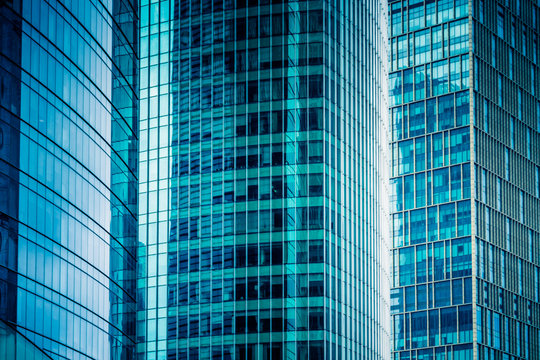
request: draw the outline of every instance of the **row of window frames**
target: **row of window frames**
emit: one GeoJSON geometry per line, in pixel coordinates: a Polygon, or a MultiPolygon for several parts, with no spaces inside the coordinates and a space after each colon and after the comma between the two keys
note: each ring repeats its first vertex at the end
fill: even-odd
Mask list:
{"type": "MultiPolygon", "coordinates": [[[[322,76],[318,75],[311,75],[307,76],[299,76],[299,81],[291,83],[285,78],[276,78],[269,80],[239,81],[235,83],[225,83],[224,85],[204,86],[200,87],[194,86],[190,90],[183,90],[179,92],[180,97],[177,103],[174,97],[177,92],[173,92],[173,106],[172,111],[175,113],[186,111],[194,111],[232,105],[251,104],[259,102],[264,102],[293,99],[310,99],[323,97],[323,86],[322,76]],[[307,81],[309,76],[309,87],[307,81]]],[[[341,91],[334,92],[334,81],[330,84],[326,82],[326,90],[324,93],[333,102],[339,102],[341,91]],[[330,92],[328,86],[333,86],[330,92]]],[[[158,108],[150,107],[150,113],[157,112],[158,108]]],[[[168,104],[162,103],[162,111],[168,104]]]]}
{"type": "Polygon", "coordinates": [[[477,281],[477,305],[492,309],[501,313],[505,316],[511,318],[513,317],[516,321],[525,322],[537,322],[538,309],[538,300],[529,300],[530,298],[521,296],[509,290],[502,288],[490,281],[486,281],[479,279],[477,281]]]}
{"type": "MultiPolygon", "coordinates": [[[[497,48],[497,44],[501,44],[496,40],[496,35],[491,35],[491,49],[492,53],[491,58],[491,65],[499,70],[511,80],[517,82],[519,86],[532,93],[534,97],[536,86],[535,82],[536,64],[536,51],[533,52],[534,56],[532,60],[533,64],[524,61],[523,56],[518,52],[516,56],[516,65],[518,76],[516,80],[514,77],[514,54],[516,50],[510,47],[507,47],[508,53],[507,57],[503,51],[505,47],[500,45],[498,50],[497,48]],[[530,69],[530,78],[527,76],[523,77],[518,75],[526,74],[526,69],[530,69]],[[528,86],[525,82],[529,82],[528,86]]],[[[478,62],[478,59],[475,59],[475,66],[478,62]]],[[[536,42],[533,47],[536,48],[536,42]]],[[[487,60],[487,56],[483,57],[488,61],[487,60]]],[[[482,39],[483,41],[488,39],[482,39]]]]}
{"type": "MultiPolygon", "coordinates": [[[[414,350],[410,351],[394,352],[393,359],[391,360],[400,360],[423,359],[444,359],[467,360],[473,358],[473,344],[463,344],[461,345],[453,345],[437,347],[433,347],[425,349],[414,350]],[[451,357],[453,353],[455,357],[451,357]]],[[[495,358],[493,354],[491,359],[495,358]]],[[[481,360],[485,359],[480,358],[481,360]]]]}
{"type": "Polygon", "coordinates": [[[389,75],[390,81],[390,87],[389,92],[392,106],[432,97],[469,88],[469,80],[468,56],[462,56],[461,65],[458,57],[442,60],[425,66],[425,71],[423,65],[418,67],[396,72],[389,75]]]}
{"type": "MultiPolygon", "coordinates": [[[[516,43],[516,38],[522,40],[518,42],[521,44],[521,52],[526,56],[531,56],[531,51],[536,64],[536,53],[537,35],[535,31],[536,25],[536,10],[533,6],[532,17],[533,25],[532,27],[521,20],[521,26],[516,25],[516,16],[506,10],[499,4],[497,7],[497,20],[496,24],[488,24],[491,25],[496,25],[496,29],[494,26],[489,26],[489,29],[495,33],[500,39],[504,40],[514,48],[519,51],[518,46],[520,45],[516,43]],[[505,24],[505,15],[511,17],[510,25],[510,36],[505,36],[505,32],[508,33],[508,28],[505,24]],[[527,38],[528,36],[532,38],[533,47],[532,52],[528,44],[530,43],[527,38]],[[521,29],[521,36],[519,35],[521,29]]],[[[479,17],[480,23],[481,23],[487,26],[484,22],[483,0],[480,2],[479,17]]],[[[516,4],[520,4],[518,0],[516,4]]],[[[496,52],[494,48],[492,52],[496,52]]]]}
{"type": "MultiPolygon", "coordinates": [[[[168,306],[179,306],[216,303],[231,301],[256,300],[307,297],[315,297],[330,296],[330,290],[327,285],[325,294],[324,289],[323,274],[309,274],[309,282],[307,275],[297,275],[298,279],[291,278],[281,275],[267,276],[239,277],[227,279],[218,279],[187,282],[183,282],[176,284],[169,284],[168,297],[168,306]]],[[[335,291],[335,285],[333,289],[335,291]]]]}
{"type": "Polygon", "coordinates": [[[391,36],[395,36],[403,33],[417,30],[426,27],[437,25],[456,18],[460,18],[467,15],[468,11],[467,6],[469,1],[463,0],[449,0],[434,0],[427,0],[424,6],[424,1],[417,1],[411,4],[407,7],[407,3],[402,4],[401,1],[390,4],[390,19],[389,26],[391,29],[391,36]]]}
{"type": "MultiPolygon", "coordinates": [[[[322,65],[324,62],[324,55],[329,56],[329,54],[323,54],[323,42],[314,42],[312,43],[306,43],[291,45],[286,44],[268,47],[252,48],[232,51],[197,54],[187,57],[188,52],[180,54],[181,60],[172,60],[172,82],[185,81],[202,78],[206,78],[250,71],[276,69],[289,67],[322,65]],[[287,51],[290,49],[295,51],[287,51]]],[[[144,81],[148,70],[143,67],[141,74],[141,80],[144,81]]],[[[149,71],[157,71],[157,67],[152,70],[149,71]]]]}
{"type": "MultiPolygon", "coordinates": [[[[293,11],[267,15],[243,17],[236,17],[232,19],[226,19],[219,21],[209,21],[199,22],[199,18],[191,18],[191,26],[184,26],[179,29],[179,40],[177,43],[181,50],[224,42],[231,41],[240,41],[248,39],[256,39],[273,36],[308,33],[315,33],[323,31],[323,9],[318,10],[300,11],[293,11]]],[[[336,19],[332,15],[332,20],[336,19]]]]}
{"type": "MultiPolygon", "coordinates": [[[[329,229],[335,232],[336,228],[334,221],[329,222],[329,216],[324,216],[322,206],[312,206],[284,209],[261,210],[247,211],[238,211],[234,213],[217,214],[199,217],[183,218],[178,219],[178,223],[172,222],[171,229],[170,242],[218,236],[238,234],[252,234],[276,231],[311,230],[320,230],[324,228],[329,229]]],[[[341,221],[337,221],[337,229],[340,234],[341,228],[341,221]]],[[[334,210],[331,215],[335,215],[334,210]]]]}
{"type": "MultiPolygon", "coordinates": [[[[181,144],[191,143],[243,136],[251,136],[277,134],[288,132],[297,132],[317,130],[323,130],[323,112],[322,108],[297,108],[299,109],[279,110],[268,112],[260,112],[223,117],[217,116],[199,119],[192,116],[190,121],[181,120],[179,124],[173,124],[173,144],[177,141],[181,144]]],[[[331,125],[327,112],[325,128],[333,134],[341,135],[341,121],[332,121],[331,125]]],[[[157,139],[157,127],[149,130],[149,137],[157,139]]]]}
{"type": "MultiPolygon", "coordinates": [[[[175,19],[187,19],[191,16],[210,14],[213,12],[217,12],[225,10],[232,10],[273,4],[281,4],[287,2],[283,0],[206,0],[180,0],[182,1],[175,2],[173,11],[174,13],[175,19]]],[[[157,17],[158,5],[157,3],[150,8],[155,17],[157,17]]],[[[304,2],[307,0],[300,0],[297,2],[304,2]]],[[[146,8],[141,11],[148,11],[146,8]]],[[[168,6],[167,2],[164,6],[168,6]]]]}
{"type": "MultiPolygon", "coordinates": [[[[445,58],[467,53],[469,43],[468,24],[466,19],[450,23],[450,33],[448,36],[448,26],[445,25],[442,34],[440,25],[432,29],[434,34],[431,36],[430,29],[420,31],[413,35],[399,37],[392,39],[391,52],[391,71],[398,70],[419,65],[427,64],[429,74],[429,63],[438,61],[445,58]]],[[[462,71],[468,73],[467,55],[465,55],[461,65],[462,71]]],[[[459,57],[453,59],[459,71],[459,57]]]]}
{"type": "MultiPolygon", "coordinates": [[[[500,351],[502,350],[519,355],[521,356],[514,359],[530,359],[529,354],[529,348],[536,354],[538,351],[538,337],[532,334],[537,333],[537,328],[532,327],[530,324],[525,324],[515,319],[500,314],[493,310],[477,307],[477,339],[478,343],[482,343],[495,348],[500,351]]],[[[479,359],[494,359],[494,349],[485,348],[485,353],[479,345],[479,359]],[[491,350],[491,358],[488,354],[488,350],[491,350]]],[[[506,357],[503,359],[510,359],[506,357]]]]}
{"type": "MultiPolygon", "coordinates": [[[[283,359],[287,349],[295,348],[298,360],[302,360],[306,359],[313,360],[318,360],[324,357],[324,344],[323,340],[309,340],[311,341],[272,342],[268,342],[244,344],[215,344],[211,346],[184,347],[172,348],[167,349],[167,360],[195,360],[204,359],[221,360],[244,359],[253,359],[255,355],[262,350],[268,360],[279,360],[283,359]]],[[[328,340],[326,343],[327,353],[335,354],[340,353],[346,348],[342,349],[342,345],[336,346],[336,343],[332,343],[332,349],[328,340]]],[[[227,323],[228,328],[233,326],[227,323]]],[[[226,334],[233,333],[228,330],[226,334]]],[[[334,354],[333,359],[338,358],[334,354]]],[[[221,333],[215,335],[220,335],[221,333]]]]}
{"type": "Polygon", "coordinates": [[[442,131],[469,124],[469,91],[463,91],[453,94],[445,95],[439,97],[395,107],[391,109],[393,141],[404,139],[438,131],[442,131]]]}
{"type": "MultiPolygon", "coordinates": [[[[180,186],[177,188],[171,188],[171,209],[179,209],[204,205],[230,203],[246,201],[321,196],[323,195],[323,173],[316,173],[314,174],[300,174],[294,175],[265,177],[224,181],[199,183],[188,186],[180,186]]],[[[326,175],[326,193],[328,193],[328,175],[326,175]]]]}
{"type": "Polygon", "coordinates": [[[470,165],[466,164],[447,167],[437,170],[418,173],[414,175],[409,175],[392,179],[391,182],[393,189],[391,196],[392,211],[397,212],[410,209],[443,203],[450,201],[456,201],[470,197],[471,184],[470,181],[470,165]]]}
{"type": "MultiPolygon", "coordinates": [[[[526,157],[530,160],[534,141],[534,132],[540,132],[540,103],[536,103],[536,124],[530,126],[522,121],[510,115],[498,106],[486,99],[483,99],[483,107],[478,107],[476,114],[478,120],[476,125],[487,133],[496,134],[504,134],[505,143],[508,147],[508,139],[510,149],[515,150],[517,142],[519,152],[523,154],[526,153],[526,157]]],[[[478,99],[479,104],[482,100],[478,99]]],[[[535,115],[532,114],[533,120],[535,115]]]]}
{"type": "MultiPolygon", "coordinates": [[[[424,243],[433,243],[434,241],[448,239],[458,236],[466,236],[470,235],[471,229],[471,209],[469,200],[452,203],[393,214],[394,227],[393,232],[394,248],[424,243]]],[[[444,276],[444,273],[438,273],[434,276],[444,276]]]]}
{"type": "MultiPolygon", "coordinates": [[[[319,164],[323,163],[323,156],[322,141],[315,140],[309,142],[309,147],[307,141],[299,141],[295,143],[278,144],[255,146],[242,147],[230,148],[199,151],[173,158],[172,175],[174,177],[223,171],[260,168],[274,166],[290,165],[319,164]]],[[[332,153],[332,164],[336,164],[335,160],[336,156],[332,153]]],[[[341,156],[341,151],[337,155],[338,161],[341,156]]],[[[325,163],[329,164],[328,156],[325,163]]]]}
{"type": "Polygon", "coordinates": [[[391,310],[392,314],[421,310],[425,310],[429,308],[463,304],[472,302],[472,279],[469,277],[420,285],[397,288],[391,289],[391,310]]]}
{"type": "MultiPolygon", "coordinates": [[[[288,311],[286,310],[264,310],[260,311],[254,310],[230,312],[215,312],[211,313],[207,312],[187,315],[180,315],[177,317],[168,317],[168,330],[167,335],[169,339],[208,336],[217,336],[233,334],[253,334],[271,332],[294,331],[310,331],[325,330],[324,320],[325,314],[322,307],[298,307],[288,311]]],[[[248,359],[246,357],[237,357],[242,358],[248,359]]],[[[325,325],[328,328],[330,324],[325,325]]]]}
{"type": "Polygon", "coordinates": [[[441,132],[416,138],[393,143],[392,148],[393,176],[404,175],[439,167],[459,164],[470,160],[470,130],[467,126],[454,130],[441,132]]]}
{"type": "MultiPolygon", "coordinates": [[[[473,326],[472,305],[464,305],[455,307],[445,307],[437,309],[395,315],[393,316],[394,350],[399,350],[419,348],[448,344],[472,342],[473,338],[472,330],[473,326]]],[[[454,357],[454,359],[466,359],[462,358],[454,357]]],[[[467,344],[464,349],[469,348],[467,344]]]]}
{"type": "Polygon", "coordinates": [[[213,247],[199,248],[175,252],[168,254],[168,273],[172,274],[192,272],[260,266],[280,265],[290,263],[322,263],[324,260],[324,251],[323,240],[312,240],[308,241],[295,241],[295,256],[291,259],[287,258],[290,256],[284,249],[283,244],[272,244],[266,243],[246,245],[228,245],[221,247],[213,247]]]}
{"type": "Polygon", "coordinates": [[[397,279],[399,276],[399,286],[405,286],[419,283],[442,280],[457,277],[470,276],[472,272],[471,238],[463,238],[436,242],[431,244],[414,246],[406,248],[401,248],[398,255],[398,250],[394,250],[394,281],[397,285],[397,279]]]}

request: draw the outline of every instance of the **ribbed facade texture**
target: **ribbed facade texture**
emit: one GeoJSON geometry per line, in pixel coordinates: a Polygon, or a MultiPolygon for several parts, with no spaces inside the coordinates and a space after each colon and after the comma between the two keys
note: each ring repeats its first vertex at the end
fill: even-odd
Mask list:
{"type": "Polygon", "coordinates": [[[0,317],[1,325],[0,346],[4,358],[103,359],[133,359],[135,352],[135,332],[137,183],[138,81],[137,45],[138,3],[125,0],[93,1],[65,1],[9,0],[0,2],[0,317]]]}
{"type": "Polygon", "coordinates": [[[393,359],[538,359],[540,326],[539,282],[540,262],[540,81],[538,77],[538,43],[540,10],[537,2],[524,0],[502,1],[472,0],[389,1],[390,43],[390,93],[392,132],[393,287],[391,293],[393,359]]]}
{"type": "Polygon", "coordinates": [[[389,244],[386,177],[387,117],[387,1],[281,1],[277,0],[141,1],[140,212],[140,278],[137,286],[142,300],[137,325],[140,357],[150,359],[388,359],[390,355],[389,271],[389,244]]]}

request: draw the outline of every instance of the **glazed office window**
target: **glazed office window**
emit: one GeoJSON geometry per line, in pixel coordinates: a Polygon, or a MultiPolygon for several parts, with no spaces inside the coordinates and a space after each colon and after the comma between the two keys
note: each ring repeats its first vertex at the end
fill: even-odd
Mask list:
{"type": "Polygon", "coordinates": [[[403,188],[404,199],[403,197],[404,209],[406,210],[410,209],[414,207],[414,175],[408,175],[410,176],[406,176],[403,178],[404,190],[403,188]]]}
{"type": "Polygon", "coordinates": [[[468,23],[467,19],[457,21],[449,23],[449,55],[452,56],[463,53],[468,51],[468,23]]]}
{"type": "Polygon", "coordinates": [[[424,172],[415,175],[415,180],[416,202],[416,207],[421,207],[426,205],[426,177],[424,172]]]}
{"type": "Polygon", "coordinates": [[[441,344],[454,343],[457,339],[457,310],[454,306],[449,308],[444,308],[440,310],[441,326],[441,344]]]}
{"type": "Polygon", "coordinates": [[[414,137],[425,133],[425,104],[423,101],[415,103],[409,105],[409,136],[414,137]]]}
{"type": "Polygon", "coordinates": [[[397,41],[397,63],[398,69],[401,69],[405,67],[409,66],[408,61],[409,58],[408,53],[408,49],[409,45],[408,42],[408,38],[405,34],[404,36],[399,37],[397,41]]]}
{"type": "Polygon", "coordinates": [[[498,5],[497,8],[497,35],[502,39],[504,39],[504,27],[505,17],[504,12],[505,14],[503,7],[500,5],[498,5]]]}
{"type": "Polygon", "coordinates": [[[393,325],[394,342],[394,346],[396,350],[400,350],[404,349],[405,343],[405,314],[400,314],[402,315],[398,315],[394,316],[393,325]]]}
{"type": "Polygon", "coordinates": [[[445,202],[449,201],[449,169],[444,167],[443,169],[435,170],[433,172],[433,203],[436,204],[445,202]]]}
{"type": "Polygon", "coordinates": [[[426,241],[426,209],[420,209],[411,211],[410,216],[411,238],[411,244],[416,244],[421,243],[426,241]]]}
{"type": "Polygon", "coordinates": [[[408,141],[403,141],[399,143],[399,175],[406,174],[414,171],[414,158],[413,154],[414,150],[414,144],[413,140],[406,140],[408,141]]]}
{"type": "Polygon", "coordinates": [[[432,92],[434,96],[440,95],[448,92],[448,60],[442,60],[432,64],[432,92]]]}
{"type": "Polygon", "coordinates": [[[403,248],[399,250],[399,286],[409,285],[414,283],[415,269],[415,247],[409,247],[407,248],[403,248]]]}
{"type": "Polygon", "coordinates": [[[426,310],[421,312],[416,312],[411,314],[411,346],[416,348],[417,347],[423,347],[427,346],[428,335],[427,334],[427,327],[428,319],[426,310]]]}
{"type": "Polygon", "coordinates": [[[402,97],[402,83],[401,72],[396,72],[398,73],[393,73],[389,75],[390,81],[390,97],[392,100],[392,105],[398,105],[402,103],[403,102],[402,97]]]}
{"type": "Polygon", "coordinates": [[[450,164],[456,164],[464,162],[469,161],[470,155],[470,132],[468,128],[463,128],[450,131],[450,164]]]}
{"type": "Polygon", "coordinates": [[[426,138],[424,137],[419,137],[415,139],[415,171],[422,171],[426,169],[426,138]]]}
{"type": "Polygon", "coordinates": [[[409,102],[413,100],[414,88],[414,73],[413,69],[410,69],[403,71],[403,102],[409,102]]]}
{"type": "Polygon", "coordinates": [[[455,220],[456,216],[455,205],[456,204],[452,203],[451,204],[441,205],[439,208],[439,235],[440,239],[447,239],[455,236],[455,220]]]}
{"type": "Polygon", "coordinates": [[[430,310],[429,313],[429,345],[431,346],[435,346],[440,345],[440,327],[439,310],[437,309],[435,310],[430,310]]]}
{"type": "Polygon", "coordinates": [[[467,237],[466,238],[454,239],[452,241],[452,277],[470,276],[472,271],[471,267],[472,263],[471,246],[471,239],[467,237]]]}
{"type": "Polygon", "coordinates": [[[451,92],[455,91],[460,90],[461,84],[462,83],[461,78],[461,62],[460,57],[452,57],[454,58],[450,58],[450,87],[449,91],[451,92]]]}
{"type": "Polygon", "coordinates": [[[455,0],[454,6],[455,10],[455,18],[458,19],[460,18],[468,15],[468,1],[466,0],[455,0]]]}
{"type": "Polygon", "coordinates": [[[457,165],[459,166],[454,166],[450,168],[450,181],[451,183],[450,188],[451,196],[450,196],[452,201],[459,200],[462,198],[462,193],[461,170],[461,166],[457,165]]]}
{"type": "Polygon", "coordinates": [[[401,4],[397,3],[393,3],[395,4],[391,4],[390,19],[392,32],[392,36],[394,36],[399,34],[403,31],[402,26],[402,13],[401,4]]]}
{"type": "Polygon", "coordinates": [[[452,0],[439,0],[437,5],[438,11],[438,23],[440,24],[447,21],[452,20],[454,17],[454,9],[455,11],[454,5],[452,0]]]}
{"type": "Polygon", "coordinates": [[[415,68],[415,83],[414,88],[415,96],[415,100],[419,100],[425,98],[425,82],[426,78],[425,73],[425,66],[420,66],[415,68]]]}
{"type": "Polygon", "coordinates": [[[427,281],[427,259],[426,246],[424,245],[423,245],[416,246],[416,283],[423,283],[427,281]]]}
{"type": "Polygon", "coordinates": [[[455,114],[456,126],[463,126],[469,124],[469,93],[465,91],[461,92],[455,94],[455,99],[456,107],[455,114]]]}
{"type": "Polygon", "coordinates": [[[414,34],[415,40],[415,65],[419,65],[424,64],[431,61],[431,32],[429,28],[425,30],[419,31],[414,34]]]}
{"type": "Polygon", "coordinates": [[[414,31],[420,28],[424,27],[424,9],[423,2],[419,1],[411,1],[409,5],[409,31],[414,31]]]}
{"type": "Polygon", "coordinates": [[[432,33],[431,35],[432,41],[432,60],[434,61],[442,59],[443,55],[443,36],[442,27],[440,26],[436,26],[431,29],[432,33]]]}
{"type": "Polygon", "coordinates": [[[453,93],[448,95],[442,96],[438,98],[438,130],[445,130],[449,128],[454,127],[454,110],[455,112],[454,103],[454,97],[453,93]]]}

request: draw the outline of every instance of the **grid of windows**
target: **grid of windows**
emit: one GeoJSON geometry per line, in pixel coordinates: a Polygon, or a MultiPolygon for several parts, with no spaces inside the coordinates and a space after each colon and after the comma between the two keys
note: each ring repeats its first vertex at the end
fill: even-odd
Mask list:
{"type": "Polygon", "coordinates": [[[533,1],[494,1],[427,0],[390,2],[392,45],[390,84],[393,143],[393,199],[394,279],[392,301],[394,340],[394,359],[427,358],[471,358],[486,359],[538,358],[539,325],[538,320],[539,274],[538,249],[539,230],[538,165],[539,117],[537,48],[538,36],[537,26],[538,4],[533,1]]]}
{"type": "Polygon", "coordinates": [[[98,1],[70,2],[27,0],[1,3],[0,9],[1,37],[1,64],[0,157],[3,161],[0,173],[0,263],[3,269],[0,281],[1,320],[6,321],[28,340],[51,357],[57,359],[117,359],[134,356],[135,290],[133,284],[135,272],[137,161],[137,62],[136,49],[137,10],[130,1],[98,1]],[[131,28],[133,33],[124,33],[121,29],[131,28]]]}
{"type": "Polygon", "coordinates": [[[393,281],[391,293],[391,303],[393,339],[393,359],[472,359],[473,323],[472,236],[471,180],[470,79],[468,1],[456,0],[390,1],[391,62],[390,85],[392,136],[392,171],[391,175],[393,230],[393,281]]]}
{"type": "Polygon", "coordinates": [[[473,22],[475,37],[474,67],[478,75],[474,82],[475,119],[474,130],[475,137],[476,209],[476,235],[475,239],[476,255],[476,330],[478,359],[507,358],[539,359],[539,278],[540,267],[538,246],[540,237],[539,217],[540,200],[538,196],[536,176],[540,164],[539,149],[540,142],[538,82],[538,31],[537,18],[540,12],[537,1],[482,1],[475,4],[473,22]]]}
{"type": "Polygon", "coordinates": [[[141,108],[140,239],[146,277],[138,283],[147,307],[139,316],[140,353],[152,358],[184,359],[213,358],[362,358],[386,356],[389,318],[386,311],[366,313],[364,309],[383,309],[388,305],[382,300],[389,292],[384,264],[387,245],[381,228],[380,163],[384,162],[386,135],[377,126],[386,120],[386,77],[383,4],[360,4],[354,1],[141,1],[141,108]]]}

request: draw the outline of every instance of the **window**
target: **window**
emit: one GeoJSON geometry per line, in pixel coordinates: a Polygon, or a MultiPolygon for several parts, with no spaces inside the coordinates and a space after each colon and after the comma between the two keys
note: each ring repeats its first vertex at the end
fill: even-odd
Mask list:
{"type": "MultiPolygon", "coordinates": [[[[453,307],[448,308],[440,309],[441,325],[441,344],[445,344],[454,343],[457,339],[457,308],[453,307]]],[[[434,291],[437,293],[437,290],[434,291]]]]}
{"type": "Polygon", "coordinates": [[[457,21],[450,23],[450,33],[449,37],[450,47],[450,56],[451,56],[467,52],[468,50],[468,20],[464,19],[464,20],[457,21]]]}
{"type": "Polygon", "coordinates": [[[497,9],[498,9],[497,14],[497,35],[502,39],[504,39],[504,10],[502,6],[498,4],[497,9]]]}
{"type": "Polygon", "coordinates": [[[416,312],[411,314],[411,346],[414,348],[423,347],[427,346],[427,311],[422,311],[420,312],[416,312]]]}
{"type": "Polygon", "coordinates": [[[414,283],[415,267],[415,260],[414,256],[415,254],[414,247],[410,247],[406,248],[399,249],[399,286],[409,285],[414,283]]]}
{"type": "Polygon", "coordinates": [[[414,86],[413,73],[414,75],[413,69],[409,69],[404,71],[403,72],[403,102],[405,103],[409,102],[413,100],[413,94],[414,86]]]}
{"type": "Polygon", "coordinates": [[[454,127],[454,94],[450,94],[438,98],[438,130],[445,130],[454,127]]]}
{"type": "Polygon", "coordinates": [[[435,170],[433,172],[433,203],[436,204],[445,202],[449,201],[449,169],[444,167],[443,169],[435,170]]]}
{"type": "Polygon", "coordinates": [[[390,74],[389,79],[390,77],[390,90],[391,104],[394,105],[398,105],[402,103],[402,85],[401,72],[397,72],[397,73],[390,74]]]}
{"type": "Polygon", "coordinates": [[[399,156],[398,160],[399,164],[399,175],[410,173],[414,171],[414,163],[413,148],[414,144],[413,140],[406,140],[408,141],[403,141],[399,143],[399,156]]]}
{"type": "Polygon", "coordinates": [[[441,205],[439,211],[439,224],[440,239],[447,239],[455,236],[455,220],[456,216],[455,209],[455,203],[450,203],[452,204],[441,205]]]}
{"type": "Polygon", "coordinates": [[[445,22],[454,18],[454,7],[453,0],[439,0],[438,3],[438,22],[439,24],[445,22]]]}
{"type": "Polygon", "coordinates": [[[421,102],[414,103],[409,106],[409,125],[410,127],[409,136],[414,137],[425,133],[425,104],[423,101],[421,102]]]}
{"type": "Polygon", "coordinates": [[[415,100],[419,100],[425,98],[425,69],[424,65],[419,67],[415,68],[415,100]]]}
{"type": "Polygon", "coordinates": [[[432,91],[434,96],[440,95],[448,92],[448,60],[443,60],[433,63],[432,74],[433,79],[432,82],[432,91]]]}
{"type": "Polygon", "coordinates": [[[419,2],[415,3],[411,2],[409,6],[409,31],[413,31],[423,27],[424,25],[424,9],[423,2],[419,2]]]}
{"type": "Polygon", "coordinates": [[[391,5],[391,12],[390,17],[392,32],[392,36],[398,35],[399,34],[403,31],[402,28],[402,14],[401,3],[395,3],[391,5]]]}
{"type": "Polygon", "coordinates": [[[452,277],[457,277],[470,276],[472,272],[471,265],[472,267],[471,258],[471,239],[467,237],[467,238],[456,239],[452,240],[452,277]]]}

